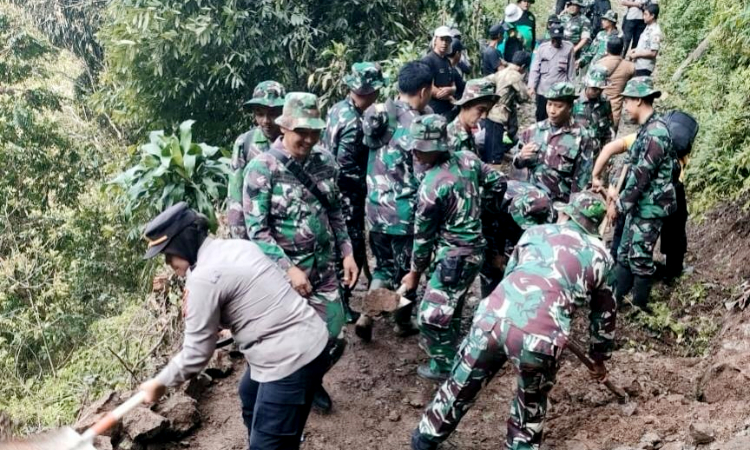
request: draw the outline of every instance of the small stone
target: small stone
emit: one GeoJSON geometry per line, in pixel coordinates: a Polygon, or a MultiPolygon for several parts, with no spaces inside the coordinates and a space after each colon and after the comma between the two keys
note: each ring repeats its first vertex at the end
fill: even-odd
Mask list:
{"type": "Polygon", "coordinates": [[[133,410],[123,418],[122,422],[125,433],[134,441],[139,442],[146,442],[154,439],[164,432],[169,427],[169,420],[145,407],[138,407],[133,410]]]}
{"type": "Polygon", "coordinates": [[[392,422],[397,422],[401,419],[401,415],[395,410],[393,410],[389,413],[388,418],[388,420],[392,422]]]}
{"type": "Polygon", "coordinates": [[[184,384],[182,391],[187,395],[197,400],[201,398],[206,389],[210,386],[213,380],[210,376],[205,373],[200,373],[199,375],[192,378],[189,382],[184,384]]]}
{"type": "Polygon", "coordinates": [[[704,423],[692,423],[689,428],[689,433],[693,444],[698,445],[707,444],[712,442],[715,440],[715,436],[714,431],[710,428],[708,424],[704,423]]]}
{"type": "Polygon", "coordinates": [[[622,411],[624,416],[629,417],[634,416],[637,412],[637,404],[633,402],[632,402],[622,406],[622,411]]]}
{"type": "Polygon", "coordinates": [[[661,447],[658,445],[662,442],[661,437],[657,433],[653,432],[648,432],[643,435],[639,444],[641,449],[648,450],[655,450],[661,447]]]}
{"type": "Polygon", "coordinates": [[[667,443],[667,444],[663,446],[660,450],[684,450],[684,443],[682,442],[677,441],[675,442],[667,443]]]}
{"type": "Polygon", "coordinates": [[[651,415],[649,415],[644,417],[644,423],[647,424],[653,424],[656,420],[655,416],[651,415]]]}
{"type": "Polygon", "coordinates": [[[681,403],[684,398],[685,397],[681,394],[671,394],[666,397],[667,401],[671,403],[681,403]]]}
{"type": "Polygon", "coordinates": [[[409,400],[409,405],[410,405],[415,408],[420,408],[424,407],[424,403],[422,400],[415,398],[413,398],[409,400]]]}

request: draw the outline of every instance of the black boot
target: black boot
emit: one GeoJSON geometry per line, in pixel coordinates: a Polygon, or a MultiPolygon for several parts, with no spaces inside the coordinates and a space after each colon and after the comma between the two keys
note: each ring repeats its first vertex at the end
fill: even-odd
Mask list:
{"type": "Polygon", "coordinates": [[[315,392],[313,399],[313,409],[317,412],[324,414],[328,414],[332,409],[332,401],[329,395],[325,389],[322,384],[321,384],[315,392]]]}
{"type": "Polygon", "coordinates": [[[653,277],[649,276],[641,276],[635,275],[633,283],[633,305],[650,314],[651,310],[648,304],[653,281],[653,277]]]}
{"type": "Polygon", "coordinates": [[[437,450],[438,444],[433,442],[426,439],[419,433],[419,429],[415,429],[411,437],[411,450],[437,450]]]}
{"type": "Polygon", "coordinates": [[[634,280],[633,275],[629,268],[624,266],[621,264],[617,264],[615,270],[615,299],[619,309],[623,304],[623,299],[630,291],[633,286],[634,280]]]}
{"type": "Polygon", "coordinates": [[[676,252],[667,256],[666,261],[664,273],[664,280],[669,284],[673,282],[682,275],[683,271],[684,257],[684,253],[676,252]]]}

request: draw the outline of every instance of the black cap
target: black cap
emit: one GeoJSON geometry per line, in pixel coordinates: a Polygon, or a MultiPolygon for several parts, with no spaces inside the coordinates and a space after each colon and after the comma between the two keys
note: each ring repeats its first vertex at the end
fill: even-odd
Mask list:
{"type": "Polygon", "coordinates": [[[558,24],[562,22],[557,14],[552,14],[548,17],[547,22],[548,26],[550,24],[556,23],[558,24]]]}
{"type": "Polygon", "coordinates": [[[147,224],[144,232],[145,238],[148,242],[148,247],[143,259],[149,259],[154,257],[161,253],[174,237],[184,229],[195,221],[198,215],[195,211],[191,210],[186,202],[181,202],[170,207],[161,213],[147,224]]]}
{"type": "Polygon", "coordinates": [[[457,52],[466,50],[460,39],[453,39],[451,46],[449,55],[452,56],[456,54],[457,52]]]}
{"type": "Polygon", "coordinates": [[[551,26],[549,30],[551,40],[552,39],[558,38],[562,39],[564,36],[564,27],[558,24],[556,24],[551,26]]]}
{"type": "Polygon", "coordinates": [[[501,23],[497,23],[499,24],[492,25],[489,30],[489,34],[491,39],[497,38],[501,36],[503,33],[503,27],[501,23]]]}

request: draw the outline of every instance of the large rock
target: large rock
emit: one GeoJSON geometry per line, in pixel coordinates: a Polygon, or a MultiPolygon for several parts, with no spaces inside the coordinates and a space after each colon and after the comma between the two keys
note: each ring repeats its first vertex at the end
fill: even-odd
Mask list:
{"type": "MultiPolygon", "coordinates": [[[[102,418],[107,413],[112,410],[122,402],[122,396],[118,393],[114,391],[109,391],[97,400],[84,409],[80,416],[80,418],[73,427],[77,431],[81,433],[92,426],[102,418]]],[[[118,424],[103,433],[104,436],[115,437],[119,435],[121,427],[118,424]]]]}
{"type": "Polygon", "coordinates": [[[125,415],[122,421],[124,431],[134,442],[145,442],[153,440],[158,437],[168,429],[169,425],[169,420],[145,407],[138,407],[131,411],[129,414],[125,415]]]}
{"type": "Polygon", "coordinates": [[[204,370],[209,376],[215,379],[218,378],[224,378],[230,375],[234,369],[228,350],[220,349],[215,351],[213,356],[204,370]]]}
{"type": "Polygon", "coordinates": [[[190,379],[188,382],[183,385],[182,392],[191,397],[199,401],[205,391],[211,384],[213,380],[210,376],[205,373],[200,373],[200,374],[190,379]]]}
{"type": "Polygon", "coordinates": [[[176,438],[182,437],[191,431],[199,424],[201,419],[200,414],[197,408],[197,401],[183,393],[177,392],[158,407],[158,414],[169,419],[170,424],[169,428],[171,433],[176,438]]]}
{"type": "Polygon", "coordinates": [[[710,443],[715,440],[715,435],[713,430],[705,423],[692,423],[689,428],[689,432],[691,439],[692,443],[696,445],[701,445],[710,443]]]}

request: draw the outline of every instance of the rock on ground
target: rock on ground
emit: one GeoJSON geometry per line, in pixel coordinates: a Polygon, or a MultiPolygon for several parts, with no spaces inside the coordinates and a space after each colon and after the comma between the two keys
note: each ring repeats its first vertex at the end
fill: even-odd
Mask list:
{"type": "Polygon", "coordinates": [[[169,420],[145,407],[138,407],[133,410],[123,418],[122,422],[124,431],[133,441],[140,442],[146,442],[154,439],[164,432],[169,426],[169,420]]]}

